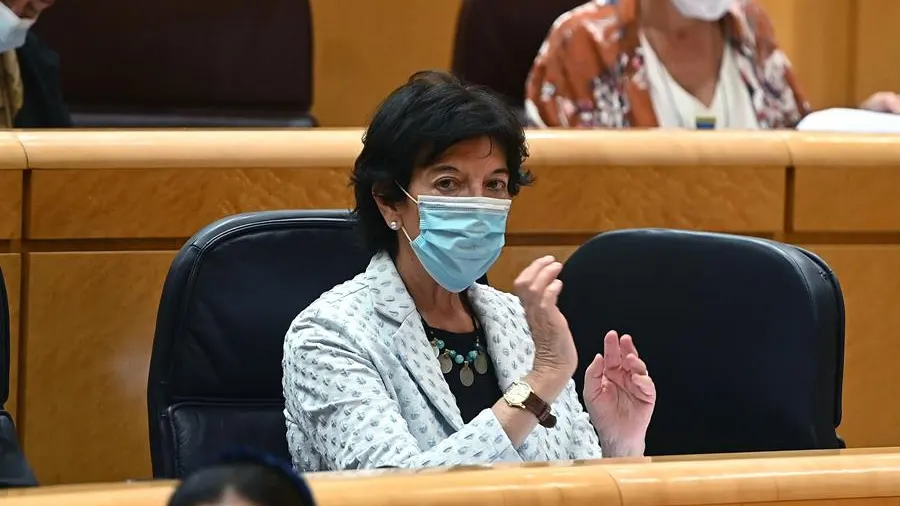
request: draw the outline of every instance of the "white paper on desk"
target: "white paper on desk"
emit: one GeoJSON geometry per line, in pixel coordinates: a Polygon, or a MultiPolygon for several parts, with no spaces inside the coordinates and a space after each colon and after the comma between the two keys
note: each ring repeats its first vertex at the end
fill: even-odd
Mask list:
{"type": "Polygon", "coordinates": [[[797,131],[817,132],[876,133],[900,133],[900,115],[888,113],[875,112],[857,109],[833,108],[814,112],[808,115],[796,126],[797,131]]]}

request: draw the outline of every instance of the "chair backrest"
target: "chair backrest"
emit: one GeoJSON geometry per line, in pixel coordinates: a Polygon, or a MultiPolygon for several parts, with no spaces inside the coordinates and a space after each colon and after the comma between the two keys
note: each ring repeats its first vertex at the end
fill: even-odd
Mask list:
{"type": "Polygon", "coordinates": [[[11,338],[10,309],[7,289],[5,283],[5,279],[1,269],[0,271],[0,410],[5,409],[5,406],[9,399],[10,367],[11,354],[10,343],[11,338]]]}
{"type": "Polygon", "coordinates": [[[524,106],[524,94],[526,79],[539,49],[554,21],[561,15],[587,1],[585,0],[463,0],[458,21],[452,67],[454,73],[468,82],[487,86],[506,97],[510,105],[520,108],[524,106]]]}
{"type": "Polygon", "coordinates": [[[5,405],[9,398],[10,352],[10,311],[7,291],[3,274],[0,269],[0,376],[0,421],[0,488],[38,486],[37,481],[21,450],[13,419],[5,409],[5,405]]]}
{"type": "Polygon", "coordinates": [[[81,0],[59,2],[43,14],[33,30],[60,55],[62,88],[76,126],[147,127],[205,126],[309,126],[313,122],[308,114],[312,101],[312,26],[309,0],[159,0],[151,2],[81,0]]]}
{"type": "Polygon", "coordinates": [[[296,315],[323,292],[363,271],[370,257],[353,231],[353,221],[348,211],[273,211],[237,215],[218,221],[199,232],[177,254],[165,282],[160,303],[148,381],[148,411],[154,478],[178,478],[233,447],[251,447],[289,459],[286,438],[281,360],[285,334],[296,315]]]}
{"type": "Polygon", "coordinates": [[[580,393],[585,371],[595,354],[602,352],[602,338],[609,329],[631,334],[658,387],[658,402],[647,436],[647,455],[669,455],[839,448],[842,444],[834,430],[840,424],[844,337],[844,304],[836,276],[820,258],[800,248],[755,238],[708,233],[646,229],[603,233],[581,246],[566,263],[560,277],[565,285],[558,304],[569,323],[580,357],[575,379],[580,393]]]}

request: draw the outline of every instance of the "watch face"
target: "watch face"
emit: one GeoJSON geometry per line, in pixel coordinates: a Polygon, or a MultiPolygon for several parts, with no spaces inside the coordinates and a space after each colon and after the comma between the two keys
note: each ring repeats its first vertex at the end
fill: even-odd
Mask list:
{"type": "Polygon", "coordinates": [[[515,404],[523,404],[532,391],[529,385],[523,382],[518,381],[513,383],[507,392],[506,397],[509,402],[515,404]]]}

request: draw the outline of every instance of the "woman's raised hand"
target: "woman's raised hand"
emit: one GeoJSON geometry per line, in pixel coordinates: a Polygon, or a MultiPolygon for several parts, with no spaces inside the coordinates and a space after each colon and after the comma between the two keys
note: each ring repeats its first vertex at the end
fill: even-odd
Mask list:
{"type": "Polygon", "coordinates": [[[514,282],[514,289],[524,308],[535,346],[535,355],[534,368],[536,372],[547,372],[565,376],[568,381],[577,367],[577,354],[571,333],[566,320],[557,307],[557,300],[562,288],[562,283],[557,277],[562,269],[562,264],[549,255],[536,260],[521,272],[514,282]]]}

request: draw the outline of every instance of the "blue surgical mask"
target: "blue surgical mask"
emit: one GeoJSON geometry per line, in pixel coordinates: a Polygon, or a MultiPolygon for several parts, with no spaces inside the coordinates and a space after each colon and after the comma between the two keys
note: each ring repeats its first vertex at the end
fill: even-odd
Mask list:
{"type": "Polygon", "coordinates": [[[417,203],[420,218],[418,238],[411,239],[404,227],[402,230],[423,267],[439,285],[451,292],[458,293],[467,289],[486,273],[499,256],[504,245],[506,224],[511,200],[482,197],[453,197],[420,195],[417,201],[407,193],[408,198],[417,203]]]}

